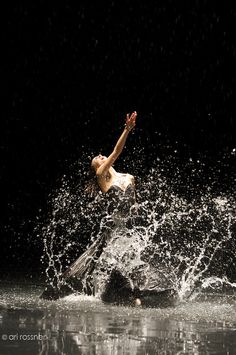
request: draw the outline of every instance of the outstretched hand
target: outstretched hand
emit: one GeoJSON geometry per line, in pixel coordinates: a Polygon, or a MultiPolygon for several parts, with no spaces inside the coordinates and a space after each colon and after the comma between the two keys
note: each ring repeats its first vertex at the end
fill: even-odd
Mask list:
{"type": "Polygon", "coordinates": [[[135,111],[131,114],[127,114],[126,117],[126,122],[125,127],[129,130],[127,131],[131,131],[135,126],[136,122],[137,112],[135,111]]]}

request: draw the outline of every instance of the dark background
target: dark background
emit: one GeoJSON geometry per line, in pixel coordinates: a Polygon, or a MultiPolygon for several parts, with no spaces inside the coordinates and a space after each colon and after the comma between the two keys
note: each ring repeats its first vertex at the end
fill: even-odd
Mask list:
{"type": "Polygon", "coordinates": [[[121,131],[126,112],[138,111],[137,127],[127,146],[142,147],[146,162],[144,167],[150,167],[155,156],[160,153],[165,157],[165,151],[176,150],[180,161],[189,157],[204,157],[211,166],[218,164],[222,188],[227,189],[232,180],[226,178],[232,174],[235,143],[235,90],[236,76],[235,72],[236,54],[235,34],[236,12],[230,2],[200,1],[164,1],[111,1],[106,3],[83,1],[73,3],[66,1],[53,4],[46,1],[15,3],[5,13],[3,48],[2,55],[4,60],[2,85],[4,104],[1,135],[1,151],[3,158],[1,169],[2,203],[4,211],[1,215],[1,262],[4,269],[25,268],[38,268],[41,244],[35,243],[33,231],[39,214],[46,215],[48,195],[73,163],[85,153],[92,151],[108,154],[121,131]],[[228,157],[221,165],[222,157],[228,157]]]}

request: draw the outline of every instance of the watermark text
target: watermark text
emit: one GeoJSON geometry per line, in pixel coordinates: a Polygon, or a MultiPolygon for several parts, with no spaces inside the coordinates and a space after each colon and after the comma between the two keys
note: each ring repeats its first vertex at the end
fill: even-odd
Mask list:
{"type": "Polygon", "coordinates": [[[40,333],[36,334],[22,334],[16,333],[14,334],[3,334],[1,335],[1,339],[4,341],[38,341],[47,340],[49,336],[41,334],[40,333]]]}

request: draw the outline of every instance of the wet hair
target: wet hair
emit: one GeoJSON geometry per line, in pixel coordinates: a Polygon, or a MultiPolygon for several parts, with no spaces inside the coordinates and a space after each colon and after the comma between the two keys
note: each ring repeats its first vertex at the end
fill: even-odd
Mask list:
{"type": "Polygon", "coordinates": [[[100,190],[100,188],[98,184],[96,175],[95,170],[91,165],[88,174],[88,179],[85,185],[85,189],[84,190],[86,194],[88,194],[89,197],[93,198],[97,195],[100,190]]]}

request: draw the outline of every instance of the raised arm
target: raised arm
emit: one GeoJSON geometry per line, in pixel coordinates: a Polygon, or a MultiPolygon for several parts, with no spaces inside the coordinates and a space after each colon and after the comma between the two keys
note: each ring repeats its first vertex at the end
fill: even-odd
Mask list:
{"type": "Polygon", "coordinates": [[[127,138],[130,131],[134,128],[136,120],[137,114],[135,110],[131,115],[127,114],[126,117],[126,122],[124,130],[121,135],[116,144],[113,151],[105,161],[98,169],[96,173],[97,176],[100,177],[104,176],[112,165],[113,165],[116,160],[121,153],[124,147],[127,138]]]}

